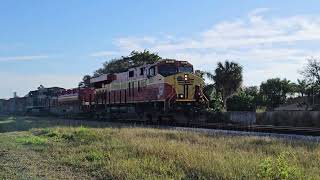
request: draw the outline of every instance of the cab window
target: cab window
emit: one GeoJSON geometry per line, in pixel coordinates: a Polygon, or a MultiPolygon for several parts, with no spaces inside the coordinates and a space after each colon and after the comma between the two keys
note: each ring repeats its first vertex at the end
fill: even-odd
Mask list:
{"type": "Polygon", "coordinates": [[[144,74],[145,68],[143,67],[144,68],[140,68],[140,75],[143,76],[144,74]]]}
{"type": "Polygon", "coordinates": [[[134,77],[134,71],[129,71],[129,77],[134,77]]]}
{"type": "Polygon", "coordinates": [[[165,77],[168,76],[172,75],[177,73],[177,67],[173,64],[163,64],[165,65],[161,65],[158,67],[159,73],[160,74],[165,77]]]}
{"type": "Polygon", "coordinates": [[[180,66],[182,67],[178,67],[178,72],[192,73],[193,71],[193,67],[191,66],[180,66]]]}
{"type": "Polygon", "coordinates": [[[155,67],[153,66],[154,67],[150,67],[149,70],[149,76],[155,76],[155,67]]]}

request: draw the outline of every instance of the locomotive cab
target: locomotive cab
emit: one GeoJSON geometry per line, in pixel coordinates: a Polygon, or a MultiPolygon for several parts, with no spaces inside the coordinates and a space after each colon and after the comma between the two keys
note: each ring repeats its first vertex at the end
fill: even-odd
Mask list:
{"type": "Polygon", "coordinates": [[[202,89],[204,85],[204,82],[202,78],[194,73],[193,66],[186,61],[164,60],[158,64],[158,73],[164,77],[164,83],[172,88],[174,99],[177,104],[186,105],[193,105],[196,103],[205,104],[207,100],[206,99],[202,92],[202,89]]]}

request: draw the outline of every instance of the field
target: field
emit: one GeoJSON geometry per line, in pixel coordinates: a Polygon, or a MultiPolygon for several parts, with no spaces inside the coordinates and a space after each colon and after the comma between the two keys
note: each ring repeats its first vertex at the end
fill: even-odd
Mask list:
{"type": "Polygon", "coordinates": [[[73,121],[50,118],[18,117],[0,117],[0,179],[320,179],[320,145],[312,142],[297,142],[261,137],[237,137],[218,135],[209,135],[190,132],[183,132],[151,128],[131,127],[124,125],[94,122],[73,121]]]}

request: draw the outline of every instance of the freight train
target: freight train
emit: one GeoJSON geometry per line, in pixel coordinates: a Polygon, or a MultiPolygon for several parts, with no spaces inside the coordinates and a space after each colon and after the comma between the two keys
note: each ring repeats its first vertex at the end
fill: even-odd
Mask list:
{"type": "MultiPolygon", "coordinates": [[[[204,81],[200,74],[194,71],[192,64],[186,61],[181,61],[169,59],[165,59],[152,64],[146,64],[141,66],[129,68],[127,71],[115,73],[105,74],[91,78],[89,87],[76,88],[72,89],[54,88],[49,91],[52,95],[48,94],[48,88],[42,87],[23,98],[29,102],[25,108],[25,112],[29,114],[39,113],[46,114],[48,113],[58,115],[73,117],[79,115],[94,117],[98,119],[113,120],[129,120],[142,121],[154,123],[160,122],[181,123],[188,123],[197,121],[201,121],[201,115],[208,105],[208,100],[202,92],[204,81]]],[[[13,98],[11,102],[16,103],[17,99],[13,98]]]]}

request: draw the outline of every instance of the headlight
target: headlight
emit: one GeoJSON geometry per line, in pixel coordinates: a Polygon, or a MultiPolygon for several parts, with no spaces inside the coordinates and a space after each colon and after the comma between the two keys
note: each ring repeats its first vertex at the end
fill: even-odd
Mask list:
{"type": "Polygon", "coordinates": [[[187,81],[188,79],[188,74],[185,74],[184,76],[184,80],[187,81]]]}

